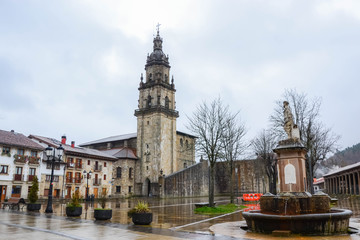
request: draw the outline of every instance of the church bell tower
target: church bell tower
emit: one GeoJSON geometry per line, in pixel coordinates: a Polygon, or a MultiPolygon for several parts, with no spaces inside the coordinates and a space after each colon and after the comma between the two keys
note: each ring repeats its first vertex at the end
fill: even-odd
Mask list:
{"type": "Polygon", "coordinates": [[[145,76],[141,75],[141,80],[138,88],[139,92],[138,109],[134,111],[137,118],[137,153],[139,160],[137,167],[136,185],[135,194],[149,196],[154,196],[159,195],[161,185],[159,182],[163,175],[168,175],[176,171],[176,120],[179,116],[179,112],[175,110],[175,88],[173,76],[170,78],[170,72],[169,57],[165,55],[162,49],[162,45],[163,41],[159,33],[159,29],[157,29],[157,34],[153,41],[153,52],[147,58],[145,69],[145,76]]]}

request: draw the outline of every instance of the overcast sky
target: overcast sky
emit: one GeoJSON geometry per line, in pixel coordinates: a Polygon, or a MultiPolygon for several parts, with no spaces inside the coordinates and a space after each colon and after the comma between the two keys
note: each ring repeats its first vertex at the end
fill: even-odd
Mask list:
{"type": "Polygon", "coordinates": [[[325,125],[341,136],[339,143],[341,149],[360,142],[360,94],[360,0],[312,0],[306,1],[278,0],[195,1],[191,0],[165,1],[90,1],[10,1],[0,0],[0,129],[58,138],[65,133],[69,141],[74,140],[78,144],[110,136],[136,132],[136,119],[133,113],[137,106],[140,75],[144,70],[147,53],[151,53],[156,25],[160,21],[160,34],[163,39],[163,51],[170,56],[171,73],[175,78],[177,111],[181,112],[177,122],[177,129],[186,132],[187,118],[203,100],[211,100],[219,96],[235,111],[240,110],[240,114],[248,129],[247,139],[252,139],[261,129],[269,127],[269,115],[273,112],[276,100],[280,100],[285,89],[295,88],[310,97],[322,97],[321,118],[325,125]]]}

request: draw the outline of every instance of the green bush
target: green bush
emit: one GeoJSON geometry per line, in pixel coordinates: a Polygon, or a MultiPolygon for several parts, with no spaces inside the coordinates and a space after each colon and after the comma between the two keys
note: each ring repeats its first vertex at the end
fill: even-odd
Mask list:
{"type": "Polygon", "coordinates": [[[135,213],[146,213],[150,212],[150,210],[148,205],[149,204],[144,201],[138,201],[137,205],[135,207],[128,211],[128,216],[131,217],[135,213]]]}
{"type": "Polygon", "coordinates": [[[38,195],[39,187],[37,175],[36,177],[35,175],[32,181],[32,185],[30,189],[29,196],[28,194],[28,198],[30,202],[31,203],[35,203],[38,199],[38,195]]]}
{"type": "Polygon", "coordinates": [[[80,200],[80,194],[78,190],[72,195],[72,198],[70,202],[70,203],[67,204],[67,207],[71,207],[73,208],[77,207],[81,207],[80,200]]]}

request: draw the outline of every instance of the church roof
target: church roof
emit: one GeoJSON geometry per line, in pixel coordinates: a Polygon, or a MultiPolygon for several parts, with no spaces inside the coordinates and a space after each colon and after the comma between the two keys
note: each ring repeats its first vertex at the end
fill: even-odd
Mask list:
{"type": "Polygon", "coordinates": [[[78,146],[86,146],[100,143],[104,143],[123,140],[134,138],[138,137],[137,136],[137,133],[130,133],[128,134],[118,135],[105,138],[104,138],[97,140],[92,141],[81,144],[78,146]]]}
{"type": "Polygon", "coordinates": [[[134,160],[138,159],[136,155],[135,154],[133,149],[126,147],[124,147],[120,149],[117,149],[103,150],[103,152],[107,152],[106,153],[115,157],[119,159],[134,159],[134,160]]]}
{"type": "Polygon", "coordinates": [[[178,131],[176,131],[177,134],[186,136],[192,138],[199,138],[195,136],[184,132],[178,131]]]}

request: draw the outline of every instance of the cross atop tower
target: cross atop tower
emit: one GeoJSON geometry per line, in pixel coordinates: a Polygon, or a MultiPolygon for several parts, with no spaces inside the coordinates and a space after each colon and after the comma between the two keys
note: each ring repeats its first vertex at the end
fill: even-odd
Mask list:
{"type": "Polygon", "coordinates": [[[156,26],[157,30],[157,35],[159,35],[159,29],[161,25],[161,24],[158,23],[156,26]]]}

